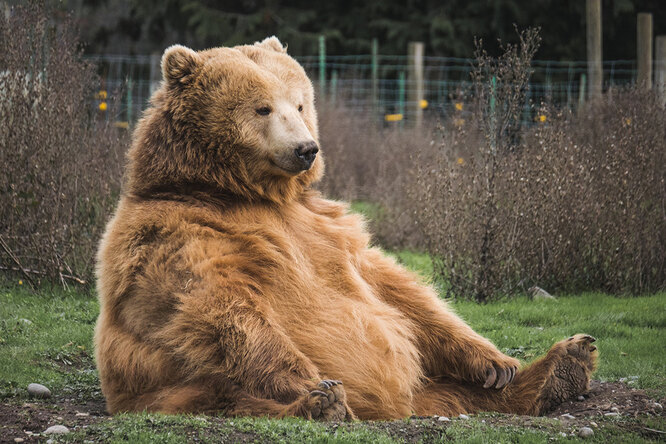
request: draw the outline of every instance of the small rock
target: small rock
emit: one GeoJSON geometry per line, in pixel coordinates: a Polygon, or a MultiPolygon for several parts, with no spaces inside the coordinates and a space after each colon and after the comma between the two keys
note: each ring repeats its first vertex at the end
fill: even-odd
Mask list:
{"type": "Polygon", "coordinates": [[[581,395],[577,397],[578,401],[584,401],[585,399],[585,397],[581,395]]]}
{"type": "Polygon", "coordinates": [[[594,431],[591,428],[587,427],[583,427],[579,430],[578,435],[579,436],[583,438],[589,437],[594,435],[594,431]]]}
{"type": "Polygon", "coordinates": [[[572,415],[568,413],[564,413],[566,414],[562,414],[561,417],[567,419],[574,419],[576,418],[572,415]]]}
{"type": "Polygon", "coordinates": [[[89,415],[89,413],[85,412],[77,412],[75,416],[80,417],[88,417],[89,415]]]}
{"type": "Polygon", "coordinates": [[[611,412],[618,412],[619,414],[619,410],[618,407],[613,407],[609,410],[611,410],[611,412]]]}
{"type": "Polygon", "coordinates": [[[53,439],[48,439],[46,442],[46,444],[52,444],[54,443],[53,439]]]}
{"type": "Polygon", "coordinates": [[[535,286],[528,289],[528,291],[532,299],[536,300],[541,299],[548,299],[552,300],[556,299],[556,298],[543,289],[537,286],[535,286]]]}
{"type": "Polygon", "coordinates": [[[656,410],[660,411],[663,411],[663,407],[660,403],[656,402],[654,404],[653,402],[653,406],[656,410]]]}
{"type": "Polygon", "coordinates": [[[22,318],[18,320],[23,323],[25,325],[31,325],[34,323],[31,320],[23,318],[22,318]]]}
{"type": "Polygon", "coordinates": [[[590,422],[590,426],[597,428],[598,426],[598,424],[596,422],[592,421],[590,422]]]}
{"type": "Polygon", "coordinates": [[[619,417],[620,415],[620,413],[618,412],[609,412],[604,414],[605,417],[619,417]]]}
{"type": "Polygon", "coordinates": [[[621,377],[620,379],[619,377],[619,382],[624,383],[629,379],[625,377],[621,377]]]}
{"type": "Polygon", "coordinates": [[[21,443],[25,441],[23,438],[17,437],[18,438],[14,438],[14,442],[19,443],[21,443]]]}
{"type": "Polygon", "coordinates": [[[560,432],[559,435],[563,437],[567,437],[567,434],[564,432],[560,432]]]}
{"type": "Polygon", "coordinates": [[[469,416],[464,414],[460,414],[458,418],[462,420],[465,420],[469,419],[469,416]]]}
{"type": "Polygon", "coordinates": [[[34,397],[41,398],[47,398],[51,397],[51,393],[49,389],[43,385],[35,383],[30,383],[27,388],[29,394],[34,397]]]}
{"type": "Polygon", "coordinates": [[[438,421],[443,422],[448,422],[451,420],[448,417],[444,416],[440,416],[438,419],[438,421]]]}
{"type": "Polygon", "coordinates": [[[66,427],[62,425],[55,425],[48,428],[44,431],[44,434],[64,434],[69,433],[69,429],[66,427]]]}

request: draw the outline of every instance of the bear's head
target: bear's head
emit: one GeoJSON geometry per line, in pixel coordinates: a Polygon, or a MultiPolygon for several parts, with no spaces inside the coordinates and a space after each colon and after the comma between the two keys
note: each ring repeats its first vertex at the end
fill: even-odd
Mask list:
{"type": "Polygon", "coordinates": [[[130,193],[146,196],[156,193],[178,193],[203,192],[245,200],[268,200],[280,203],[293,199],[313,182],[319,179],[323,172],[323,161],[319,149],[317,122],[312,84],[299,64],[289,56],[277,38],[271,37],[255,44],[228,48],[218,48],[197,52],[179,45],[168,48],[162,58],[163,83],[151,99],[151,105],[137,125],[133,145],[129,153],[128,189],[130,193]]]}

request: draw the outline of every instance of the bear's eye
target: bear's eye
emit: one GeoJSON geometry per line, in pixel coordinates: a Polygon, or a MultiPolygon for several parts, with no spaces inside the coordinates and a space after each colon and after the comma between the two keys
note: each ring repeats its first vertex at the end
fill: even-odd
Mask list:
{"type": "Polygon", "coordinates": [[[303,111],[303,106],[302,104],[298,106],[298,111],[301,112],[303,111]]]}
{"type": "Polygon", "coordinates": [[[262,116],[266,116],[270,114],[271,112],[271,108],[269,107],[263,107],[256,109],[257,114],[261,115],[262,116]]]}

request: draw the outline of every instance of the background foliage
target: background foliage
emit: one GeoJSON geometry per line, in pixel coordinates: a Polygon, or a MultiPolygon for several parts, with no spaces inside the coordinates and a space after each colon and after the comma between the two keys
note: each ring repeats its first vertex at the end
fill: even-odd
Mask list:
{"type": "MultiPolygon", "coordinates": [[[[256,41],[273,34],[289,44],[291,55],[309,55],[317,52],[317,35],[327,36],[327,49],[330,54],[352,54],[369,53],[371,38],[378,38],[382,54],[405,54],[408,41],[424,41],[427,55],[458,57],[471,57],[474,50],[473,39],[477,37],[492,43],[498,38],[505,42],[517,42],[512,24],[521,28],[540,26],[544,43],[538,58],[553,60],[585,60],[585,1],[540,0],[536,1],[506,0],[450,0],[445,2],[432,0],[372,0],[368,1],[332,0],[321,2],[301,0],[242,0],[238,1],[180,0],[48,0],[62,11],[72,11],[83,33],[82,37],[88,53],[141,54],[157,52],[174,43],[186,44],[198,49],[256,41]]],[[[650,12],[654,13],[654,31],[656,35],[666,33],[666,4],[661,0],[602,0],[604,57],[608,60],[635,59],[636,12],[650,12]]],[[[498,48],[491,47],[491,55],[499,54],[498,48]]],[[[8,4],[23,3],[15,0],[8,4]]]]}

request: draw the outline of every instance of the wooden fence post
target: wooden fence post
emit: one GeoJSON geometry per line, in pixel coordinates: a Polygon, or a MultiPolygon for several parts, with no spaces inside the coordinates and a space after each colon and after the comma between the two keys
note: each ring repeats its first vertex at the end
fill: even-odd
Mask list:
{"type": "Polygon", "coordinates": [[[601,6],[601,0],[587,0],[586,6],[587,26],[587,44],[588,78],[589,84],[588,93],[590,98],[597,97],[601,94],[602,88],[603,71],[602,62],[602,29],[601,6]]]}
{"type": "Polygon", "coordinates": [[[637,20],[637,59],[638,65],[637,82],[638,86],[642,88],[651,89],[652,85],[652,49],[653,19],[651,13],[639,13],[637,20]]]}
{"type": "Polygon", "coordinates": [[[662,106],[666,105],[666,35],[656,36],[655,43],[655,87],[661,99],[662,106]]]}
{"type": "Polygon", "coordinates": [[[420,127],[423,119],[423,110],[421,106],[424,96],[424,77],[423,73],[424,69],[424,42],[410,42],[408,49],[408,114],[415,127],[420,127]]]}

